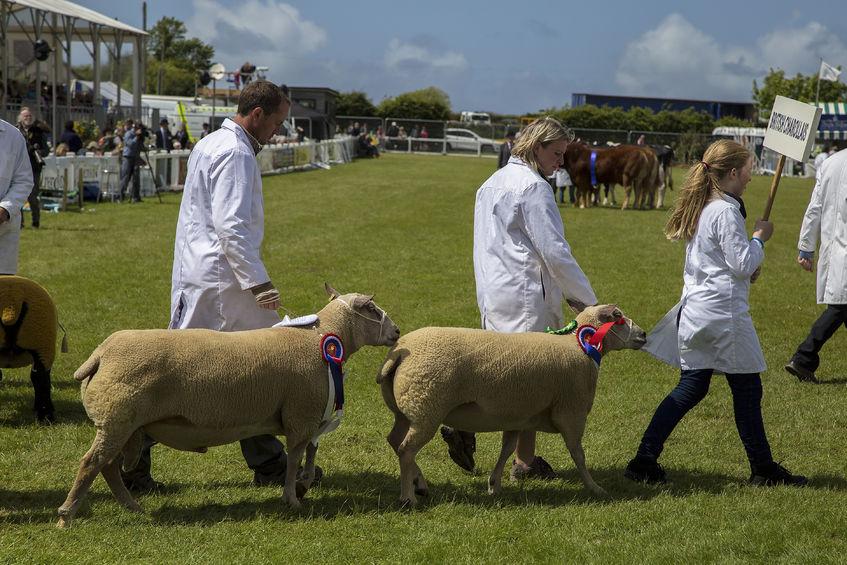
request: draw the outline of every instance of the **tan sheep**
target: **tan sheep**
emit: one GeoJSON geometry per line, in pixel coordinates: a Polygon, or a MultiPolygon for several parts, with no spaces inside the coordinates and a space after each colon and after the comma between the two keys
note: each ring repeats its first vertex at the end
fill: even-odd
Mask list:
{"type": "Polygon", "coordinates": [[[343,344],[343,360],[365,345],[392,345],[399,338],[399,330],[369,296],[350,294],[340,296],[327,285],[331,300],[318,314],[318,320],[311,328],[284,327],[235,332],[220,332],[198,329],[172,330],[127,330],[114,333],[103,342],[73,375],[81,384],[82,402],[97,431],[91,448],[82,459],[79,472],[64,504],[59,509],[59,527],[68,527],[93,480],[100,471],[117,499],[131,511],[141,510],[120,479],[121,453],[127,468],[133,468],[138,460],[144,432],[160,443],[180,450],[202,452],[208,448],[263,434],[285,435],[289,450],[283,499],[292,507],[300,507],[299,497],[304,496],[314,478],[314,457],[317,447],[311,443],[323,421],[329,398],[328,365],[321,353],[322,336],[335,333],[343,344]],[[305,451],[307,456],[304,479],[297,484],[294,479],[305,451]]]}
{"type": "MultiPolygon", "coordinates": [[[[0,276],[0,368],[18,368],[32,365],[31,380],[34,390],[34,410],[39,421],[45,423],[52,423],[55,418],[51,395],[51,371],[55,358],[58,317],[55,304],[45,289],[35,282],[23,276],[0,276]]],[[[67,351],[66,339],[62,341],[62,350],[67,351]]]]}
{"type": "MultiPolygon", "coordinates": [[[[429,327],[417,330],[402,337],[390,350],[377,378],[385,401],[395,416],[394,426],[387,439],[399,458],[401,485],[400,503],[411,505],[416,503],[415,493],[427,494],[427,484],[414,459],[420,449],[431,440],[441,423],[467,432],[504,431],[501,452],[489,480],[489,493],[499,493],[504,464],[514,451],[519,431],[532,430],[561,434],[586,487],[597,494],[605,493],[592,479],[586,467],[581,442],[587,417],[594,400],[599,367],[580,346],[574,334],[561,336],[542,333],[506,334],[474,329],[429,327]]],[[[614,322],[600,343],[600,354],[619,349],[638,349],[646,342],[646,334],[614,305],[588,307],[576,317],[578,325],[599,328],[605,323],[614,322]]]]}

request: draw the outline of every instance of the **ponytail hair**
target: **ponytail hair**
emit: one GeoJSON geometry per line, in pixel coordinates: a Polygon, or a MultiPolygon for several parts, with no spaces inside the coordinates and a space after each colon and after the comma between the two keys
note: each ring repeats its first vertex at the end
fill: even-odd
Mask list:
{"type": "Polygon", "coordinates": [[[707,148],[702,160],[693,164],[690,169],[665,229],[665,235],[670,240],[689,240],[693,238],[703,209],[708,202],[722,194],[719,183],[732,169],[741,170],[752,156],[747,148],[735,141],[723,139],[714,142],[707,148]]]}

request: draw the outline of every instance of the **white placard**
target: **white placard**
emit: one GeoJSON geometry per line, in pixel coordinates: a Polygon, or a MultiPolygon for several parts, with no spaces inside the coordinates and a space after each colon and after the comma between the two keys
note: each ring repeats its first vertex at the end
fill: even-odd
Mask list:
{"type": "Polygon", "coordinates": [[[782,96],[776,96],[763,144],[767,148],[798,161],[805,161],[809,156],[814,143],[821,115],[821,108],[807,104],[782,96]]]}

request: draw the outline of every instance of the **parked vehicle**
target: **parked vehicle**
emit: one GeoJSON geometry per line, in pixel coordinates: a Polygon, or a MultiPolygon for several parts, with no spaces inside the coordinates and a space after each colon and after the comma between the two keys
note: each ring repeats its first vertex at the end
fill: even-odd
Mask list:
{"type": "Polygon", "coordinates": [[[476,133],[470,130],[461,128],[446,128],[445,133],[447,151],[454,150],[490,152],[493,153],[497,151],[498,145],[495,141],[489,138],[483,138],[476,133]]]}
{"type": "Polygon", "coordinates": [[[480,125],[491,125],[491,118],[489,114],[485,112],[480,112],[462,111],[460,117],[460,121],[464,123],[480,125]]]}

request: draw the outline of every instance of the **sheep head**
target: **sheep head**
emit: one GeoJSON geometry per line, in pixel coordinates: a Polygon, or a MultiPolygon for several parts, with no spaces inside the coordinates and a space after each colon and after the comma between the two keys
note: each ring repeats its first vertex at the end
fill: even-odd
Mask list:
{"type": "Polygon", "coordinates": [[[616,325],[611,326],[602,343],[602,350],[605,352],[622,349],[640,349],[646,342],[646,335],[645,331],[628,318],[624,314],[616,305],[597,305],[584,308],[576,317],[577,325],[590,325],[598,329],[604,324],[617,321],[616,325]]]}
{"type": "Polygon", "coordinates": [[[357,343],[356,348],[365,345],[378,346],[382,345],[391,346],[399,339],[400,330],[388,316],[373,300],[373,296],[354,293],[341,295],[328,284],[324,284],[326,291],[330,298],[330,305],[334,302],[341,304],[343,309],[354,315],[350,316],[351,327],[356,329],[352,332],[357,343]]]}

